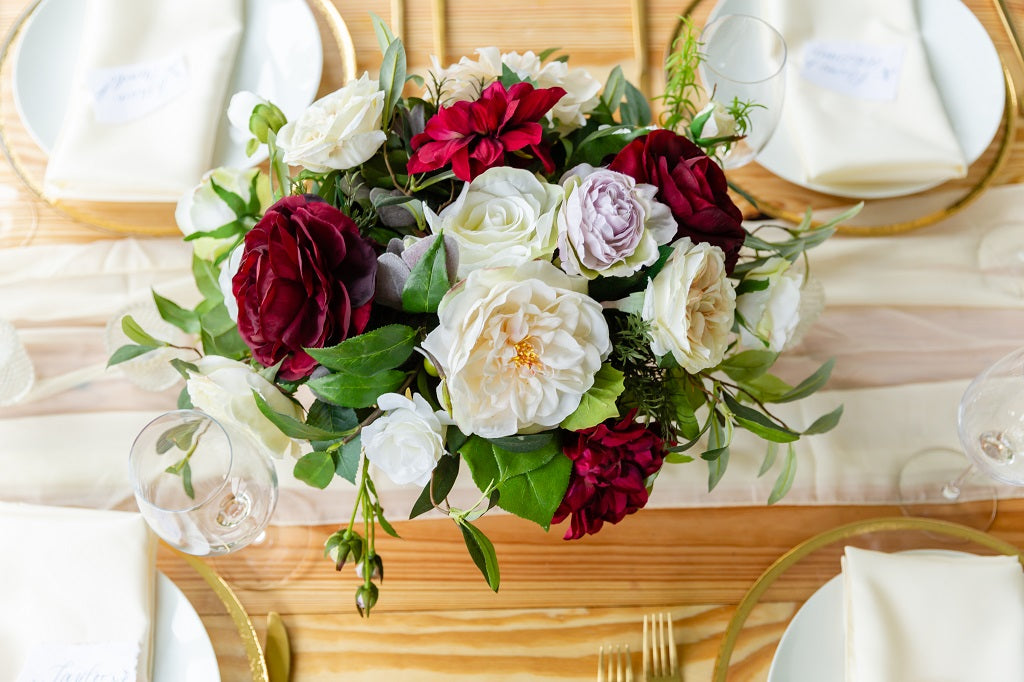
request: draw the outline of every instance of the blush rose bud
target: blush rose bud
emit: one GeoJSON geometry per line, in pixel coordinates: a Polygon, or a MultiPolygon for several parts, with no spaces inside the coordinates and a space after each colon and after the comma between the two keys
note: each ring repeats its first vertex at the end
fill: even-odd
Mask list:
{"type": "Polygon", "coordinates": [[[379,594],[377,586],[372,583],[359,586],[356,591],[356,596],[355,600],[357,608],[362,616],[368,615],[373,606],[376,604],[379,594]]]}
{"type": "Polygon", "coordinates": [[[366,561],[358,562],[355,566],[355,571],[359,578],[365,578],[365,567],[368,560],[373,566],[371,580],[383,582],[383,571],[382,558],[377,554],[371,554],[366,561]]]}

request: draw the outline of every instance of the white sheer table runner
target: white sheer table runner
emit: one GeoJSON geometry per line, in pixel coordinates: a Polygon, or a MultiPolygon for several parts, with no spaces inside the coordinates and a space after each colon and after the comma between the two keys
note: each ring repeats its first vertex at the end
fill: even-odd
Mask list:
{"type": "MultiPolygon", "coordinates": [[[[966,383],[982,368],[1024,342],[1024,275],[986,269],[986,245],[992,236],[1024,231],[1024,185],[993,189],[969,208],[943,223],[899,237],[836,238],[812,252],[813,273],[825,284],[827,310],[799,345],[776,366],[786,379],[796,382],[830,357],[837,359],[830,388],[798,403],[780,406],[778,413],[799,429],[840,403],[846,407],[840,426],[828,434],[806,438],[798,444],[798,472],[786,504],[879,504],[896,502],[896,476],[905,459],[926,445],[956,447],[955,408],[966,383]]],[[[193,297],[189,246],[176,239],[119,239],[80,245],[24,247],[0,251],[0,317],[13,323],[36,369],[36,385],[22,404],[0,408],[0,499],[105,507],[132,506],[125,459],[134,435],[149,419],[174,406],[178,386],[157,394],[137,389],[115,369],[105,370],[107,322],[129,305],[150,299],[150,288],[181,302],[193,297]]],[[[704,462],[667,466],[659,477],[649,507],[760,505],[766,501],[776,474],[756,478],[765,449],[755,438],[736,438],[725,479],[709,494],[704,462]]],[[[278,523],[337,522],[348,518],[353,490],[342,480],[319,492],[292,479],[290,462],[281,462],[282,496],[278,523]]],[[[420,491],[393,488],[383,479],[378,484],[392,518],[400,518],[420,491]]],[[[468,485],[453,494],[473,494],[468,485]]]]}

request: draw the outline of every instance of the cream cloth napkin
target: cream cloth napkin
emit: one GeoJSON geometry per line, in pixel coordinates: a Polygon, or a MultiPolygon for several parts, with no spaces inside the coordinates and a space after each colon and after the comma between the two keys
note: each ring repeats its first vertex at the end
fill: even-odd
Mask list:
{"type": "Polygon", "coordinates": [[[798,148],[806,181],[852,192],[882,188],[893,183],[936,183],[966,175],[966,163],[933,80],[920,36],[914,0],[861,0],[857,2],[821,2],[817,0],[789,0],[764,4],[763,18],[778,29],[787,42],[788,56],[786,92],[781,122],[798,148]]]}
{"type": "Polygon", "coordinates": [[[68,108],[48,164],[44,180],[45,191],[55,198],[107,201],[174,201],[197,182],[210,165],[218,126],[225,114],[227,90],[243,26],[243,0],[90,0],[68,108]]]}
{"type": "Polygon", "coordinates": [[[0,559],[0,603],[4,606],[0,622],[0,681],[15,680],[34,647],[44,643],[69,644],[125,643],[138,647],[137,673],[139,682],[149,680],[155,592],[155,542],[140,514],[133,513],[0,503],[0,542],[5,549],[0,559]]]}
{"type": "Polygon", "coordinates": [[[946,555],[907,553],[891,554],[846,547],[843,563],[846,629],[846,682],[1019,682],[1024,679],[1024,574],[1016,557],[1004,556],[946,555]]]}

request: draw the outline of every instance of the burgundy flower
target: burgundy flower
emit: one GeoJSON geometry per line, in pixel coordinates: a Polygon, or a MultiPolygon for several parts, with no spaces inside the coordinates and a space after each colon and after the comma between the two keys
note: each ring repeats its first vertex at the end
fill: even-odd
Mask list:
{"type": "Polygon", "coordinates": [[[567,92],[559,87],[536,89],[529,83],[516,83],[507,90],[501,82],[494,82],[485,89],[477,102],[459,101],[441,109],[427,122],[423,132],[414,136],[411,141],[414,152],[407,165],[408,173],[421,173],[441,168],[450,163],[457,178],[468,182],[489,168],[506,164],[506,153],[528,148],[542,164],[547,174],[555,170],[548,148],[542,144],[543,128],[538,122],[567,92]]]}
{"type": "Polygon", "coordinates": [[[278,375],[287,381],[309,376],[317,363],[302,349],[336,344],[353,334],[361,333],[369,319],[377,262],[372,244],[360,235],[354,222],[342,212],[314,195],[286,197],[273,205],[246,236],[240,266],[232,281],[232,291],[238,303],[238,329],[256,359],[268,367],[284,359],[278,375]]]}
{"type": "Polygon", "coordinates": [[[616,155],[608,168],[630,176],[639,182],[648,183],[658,187],[656,198],[670,207],[678,226],[676,238],[687,236],[695,242],[706,242],[719,247],[725,252],[727,273],[731,273],[736,264],[746,233],[742,225],[742,214],[728,194],[726,177],[722,169],[697,146],[685,138],[669,130],[654,130],[645,136],[632,141],[616,155]]]}
{"type": "Polygon", "coordinates": [[[578,539],[584,535],[598,533],[605,521],[614,524],[646,505],[649,496],[644,481],[661,468],[665,455],[662,439],[646,426],[634,421],[634,410],[617,422],[608,420],[594,427],[575,432],[571,441],[563,447],[563,451],[573,462],[568,488],[560,505],[554,514],[553,523],[559,523],[571,514],[571,523],[563,539],[578,539]]]}

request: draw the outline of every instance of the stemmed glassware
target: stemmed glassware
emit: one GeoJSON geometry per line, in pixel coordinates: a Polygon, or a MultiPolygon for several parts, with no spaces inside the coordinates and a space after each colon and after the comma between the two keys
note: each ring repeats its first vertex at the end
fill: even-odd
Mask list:
{"type": "Polygon", "coordinates": [[[739,14],[719,16],[706,25],[700,36],[702,59],[699,69],[702,85],[709,100],[718,106],[701,136],[708,137],[741,134],[743,138],[724,147],[719,159],[724,168],[731,169],[746,165],[764,148],[777,127],[784,98],[787,49],[783,38],[776,29],[757,17],[739,14]],[[735,117],[725,113],[738,108],[745,113],[738,119],[746,124],[745,129],[731,130],[735,117]]]}
{"type": "Polygon", "coordinates": [[[1024,347],[1005,356],[987,368],[972,381],[961,398],[957,418],[958,436],[964,453],[939,448],[934,448],[920,452],[908,461],[899,475],[902,507],[910,514],[944,517],[984,529],[991,525],[996,511],[996,490],[990,479],[1015,486],[1024,486],[1024,347]],[[967,504],[954,504],[967,499],[967,504]],[[963,462],[963,453],[967,455],[967,462],[963,462]]]}

